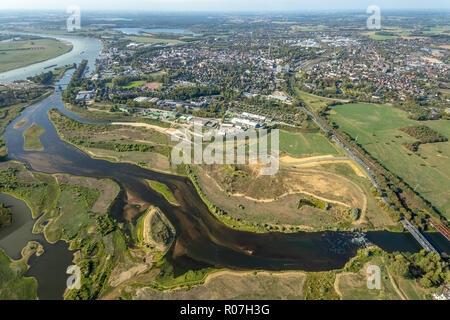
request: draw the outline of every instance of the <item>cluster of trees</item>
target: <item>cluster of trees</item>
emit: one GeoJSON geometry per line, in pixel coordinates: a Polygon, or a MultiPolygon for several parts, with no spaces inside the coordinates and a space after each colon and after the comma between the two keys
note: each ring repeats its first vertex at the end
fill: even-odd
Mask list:
{"type": "Polygon", "coordinates": [[[312,199],[302,198],[298,200],[297,207],[299,209],[300,209],[304,206],[308,206],[319,209],[324,210],[328,210],[329,208],[329,204],[326,202],[318,200],[312,199]]]}
{"type": "Polygon", "coordinates": [[[83,88],[83,77],[84,73],[86,70],[88,61],[86,60],[82,60],[84,61],[81,61],[77,68],[72,75],[71,79],[66,89],[62,95],[63,100],[73,104],[77,104],[79,102],[75,99],[79,90],[83,88]]]}
{"type": "Polygon", "coordinates": [[[55,76],[53,72],[51,71],[47,71],[49,72],[44,72],[39,74],[35,76],[29,77],[27,79],[36,83],[46,85],[51,85],[53,82],[54,76],[55,76]]]}
{"type": "Polygon", "coordinates": [[[113,79],[112,84],[115,86],[120,86],[118,87],[126,86],[132,82],[134,81],[141,80],[141,78],[137,76],[118,76],[113,79]]]}
{"type": "Polygon", "coordinates": [[[8,225],[12,222],[12,214],[10,209],[6,207],[3,203],[0,203],[0,227],[8,225]]]}
{"type": "Polygon", "coordinates": [[[155,146],[144,144],[140,144],[136,143],[132,144],[123,144],[106,141],[88,141],[80,139],[74,138],[70,138],[70,142],[75,144],[84,146],[90,148],[96,148],[109,150],[113,150],[117,152],[139,151],[140,152],[150,152],[155,151],[155,146]]]}
{"type": "Polygon", "coordinates": [[[46,92],[46,88],[32,88],[28,89],[24,89],[12,90],[8,89],[0,91],[0,108],[1,108],[21,103],[26,103],[39,97],[46,92]]]}
{"type": "Polygon", "coordinates": [[[432,120],[441,118],[445,118],[446,113],[442,108],[439,112],[439,107],[435,100],[426,100],[422,98],[418,97],[414,97],[410,96],[404,101],[398,101],[394,106],[409,113],[408,114],[408,118],[419,121],[432,120]],[[433,108],[437,108],[438,110],[433,113],[432,110],[433,108]]]}
{"type": "Polygon", "coordinates": [[[359,219],[360,215],[360,210],[359,208],[351,207],[347,209],[347,214],[355,221],[359,219]]]}
{"type": "Polygon", "coordinates": [[[402,143],[403,146],[409,150],[413,152],[419,151],[418,150],[418,149],[421,143],[420,141],[416,141],[414,142],[406,142],[402,143]]]}
{"type": "Polygon", "coordinates": [[[152,216],[151,223],[151,229],[152,237],[156,242],[161,243],[165,245],[167,245],[172,237],[172,233],[170,229],[165,223],[158,213],[157,213],[152,216]]]}
{"type": "Polygon", "coordinates": [[[419,141],[410,142],[406,142],[402,144],[405,148],[413,152],[417,152],[420,145],[421,144],[439,142],[443,142],[448,141],[448,139],[436,131],[428,127],[423,125],[417,126],[410,126],[399,129],[406,133],[410,136],[415,138],[419,140],[419,141]]]}
{"type": "MultiPolygon", "coordinates": [[[[135,81],[158,81],[163,83],[164,84],[168,84],[170,81],[170,77],[165,73],[160,73],[162,74],[152,75],[153,74],[135,76],[125,75],[117,76],[113,78],[112,84],[116,87],[122,87],[126,86],[135,81]]],[[[102,87],[109,81],[107,80],[103,80],[105,81],[100,81],[100,86],[102,87]]]]}
{"type": "Polygon", "coordinates": [[[393,254],[388,256],[390,262],[389,267],[394,274],[405,278],[416,279],[422,287],[426,288],[437,287],[443,284],[449,283],[450,279],[450,273],[449,264],[445,261],[435,252],[427,253],[424,249],[421,252],[413,254],[405,253],[407,254],[393,254]]]}
{"type": "Polygon", "coordinates": [[[10,167],[7,168],[0,171],[0,189],[14,189],[18,187],[18,183],[16,175],[18,173],[18,169],[10,167]]]}
{"type": "Polygon", "coordinates": [[[37,75],[29,77],[26,79],[32,81],[38,84],[47,85],[51,85],[62,77],[66,71],[72,68],[75,68],[76,64],[75,63],[71,65],[67,65],[60,67],[54,69],[54,70],[46,72],[41,73],[37,75]]]}
{"type": "Polygon", "coordinates": [[[217,95],[221,93],[220,89],[214,86],[202,86],[200,87],[194,86],[190,87],[177,87],[163,95],[165,99],[182,100],[190,100],[199,97],[206,96],[217,95]]]}
{"type": "Polygon", "coordinates": [[[110,219],[108,215],[101,215],[96,217],[96,231],[102,235],[103,236],[105,236],[111,232],[115,230],[115,226],[113,221],[110,219]]]}
{"type": "Polygon", "coordinates": [[[294,125],[300,125],[307,117],[303,111],[299,107],[301,106],[301,102],[295,101],[291,104],[287,104],[279,100],[273,99],[267,99],[261,96],[255,96],[247,99],[243,99],[241,103],[235,104],[236,103],[231,104],[231,108],[237,111],[242,111],[259,114],[264,116],[268,118],[274,118],[287,123],[294,125]]]}
{"type": "Polygon", "coordinates": [[[438,132],[424,125],[420,125],[416,126],[410,126],[402,128],[400,130],[415,138],[421,142],[421,143],[425,143],[444,142],[449,140],[446,137],[442,135],[438,132]]]}
{"type": "Polygon", "coordinates": [[[56,109],[52,109],[49,114],[51,120],[59,130],[66,131],[77,131],[100,132],[104,132],[109,130],[111,128],[106,125],[94,124],[96,125],[81,122],[74,120],[63,115],[60,111],[56,109]]]}

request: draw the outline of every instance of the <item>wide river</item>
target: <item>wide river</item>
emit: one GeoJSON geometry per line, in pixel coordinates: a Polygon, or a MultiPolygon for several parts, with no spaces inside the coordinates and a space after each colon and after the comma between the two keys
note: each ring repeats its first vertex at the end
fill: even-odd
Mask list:
{"type": "MultiPolygon", "coordinates": [[[[161,208],[176,229],[176,239],[167,256],[174,266],[177,273],[208,266],[247,270],[251,269],[320,271],[341,268],[356,252],[361,246],[361,234],[349,232],[300,232],[287,234],[275,232],[267,233],[256,233],[237,231],[229,228],[214,217],[200,198],[190,180],[183,177],[156,172],[126,163],[115,163],[92,158],[78,149],[60,139],[47,114],[48,110],[56,108],[71,118],[92,123],[93,121],[83,119],[69,111],[62,104],[60,91],[56,91],[51,96],[25,109],[23,113],[8,126],[4,135],[8,149],[9,158],[25,163],[30,169],[46,173],[61,173],[98,178],[109,178],[118,183],[122,191],[112,207],[110,214],[120,221],[124,221],[126,217],[138,210],[138,216],[150,205],[155,205],[161,208]],[[23,151],[23,133],[31,124],[36,124],[46,129],[40,138],[44,147],[44,151],[23,151]],[[157,180],[164,183],[170,188],[181,206],[172,206],[159,194],[148,187],[145,179],[157,180]],[[14,129],[14,124],[23,119],[28,120],[27,124],[19,129],[14,129]],[[142,206],[136,209],[136,203],[142,206]]],[[[0,246],[9,255],[16,259],[21,246],[29,240],[38,240],[44,245],[45,253],[40,257],[33,257],[30,261],[31,267],[27,274],[36,278],[38,282],[38,298],[43,299],[60,299],[65,289],[65,270],[71,263],[72,255],[64,241],[53,245],[48,244],[42,236],[31,234],[32,219],[28,209],[20,200],[4,196],[12,204],[13,214],[21,216],[15,227],[11,227],[5,232],[0,232],[0,246]]],[[[388,251],[417,251],[421,248],[408,233],[380,232],[365,232],[364,237],[388,251]]],[[[94,41],[96,50],[88,51],[91,55],[87,57],[91,63],[97,56],[102,47],[94,40],[77,38],[71,43],[82,43],[83,48],[88,48],[94,41]]],[[[431,234],[427,236],[441,249],[450,252],[448,244],[440,235],[431,234]]],[[[19,79],[28,73],[28,68],[16,69],[14,77],[19,79]]],[[[74,70],[70,70],[59,82],[63,87],[69,80],[74,70]]],[[[71,62],[63,56],[64,64],[80,61],[78,55],[71,62]]]]}

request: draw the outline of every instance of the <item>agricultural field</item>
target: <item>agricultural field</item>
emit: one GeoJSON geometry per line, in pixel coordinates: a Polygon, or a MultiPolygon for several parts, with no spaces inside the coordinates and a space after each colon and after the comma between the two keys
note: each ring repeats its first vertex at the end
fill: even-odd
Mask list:
{"type": "Polygon", "coordinates": [[[398,36],[388,35],[384,35],[376,34],[376,32],[364,32],[366,33],[362,33],[362,35],[367,36],[374,40],[387,40],[396,39],[397,37],[398,36]]]}
{"type": "Polygon", "coordinates": [[[0,72],[3,72],[47,60],[63,54],[71,50],[72,46],[56,39],[42,38],[30,40],[5,42],[0,44],[0,72]]]}
{"type": "Polygon", "coordinates": [[[347,133],[356,140],[368,152],[382,163],[389,170],[400,177],[448,218],[450,218],[450,160],[450,145],[449,141],[421,144],[416,153],[405,148],[404,144],[418,141],[399,129],[409,126],[424,125],[432,129],[445,137],[450,138],[450,127],[447,120],[416,121],[409,119],[406,112],[389,106],[368,104],[349,104],[331,107],[329,119],[337,124],[341,130],[347,133]]]}

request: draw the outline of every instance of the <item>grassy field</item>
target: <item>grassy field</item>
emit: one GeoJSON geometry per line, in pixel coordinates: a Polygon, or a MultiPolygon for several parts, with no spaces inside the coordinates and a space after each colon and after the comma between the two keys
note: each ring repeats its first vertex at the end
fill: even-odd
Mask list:
{"type": "Polygon", "coordinates": [[[386,253],[377,248],[361,250],[357,255],[347,263],[342,272],[336,275],[335,288],[343,300],[423,300],[428,299],[430,294],[434,291],[439,291],[439,289],[432,288],[426,289],[420,286],[416,280],[396,275],[392,270],[392,266],[386,256],[386,253]],[[380,289],[368,289],[367,282],[369,274],[367,268],[372,265],[380,267],[380,289]],[[365,254],[370,251],[370,255],[365,254]]]}
{"type": "Polygon", "coordinates": [[[40,141],[39,136],[43,134],[46,130],[35,124],[34,123],[31,127],[24,131],[23,135],[24,137],[24,150],[43,150],[43,147],[40,141]]]}
{"type": "Polygon", "coordinates": [[[148,183],[151,188],[164,196],[165,199],[170,203],[174,205],[179,205],[175,198],[173,194],[168,187],[164,184],[157,181],[151,180],[147,180],[148,183]]]}
{"type": "Polygon", "coordinates": [[[29,242],[22,251],[22,258],[19,260],[11,260],[0,248],[0,300],[36,300],[37,281],[33,278],[23,277],[23,274],[27,271],[28,267],[27,263],[30,256],[36,253],[38,255],[42,254],[42,247],[36,242],[29,242]]]}
{"type": "Polygon", "coordinates": [[[125,86],[123,86],[120,88],[126,89],[130,89],[140,87],[147,83],[146,81],[132,81],[132,82],[125,86]]]}
{"type": "Polygon", "coordinates": [[[295,157],[295,156],[312,155],[317,155],[338,154],[338,153],[334,146],[322,135],[318,133],[292,133],[280,130],[280,152],[284,153],[283,152],[295,157]]]}
{"type": "MultiPolygon", "coordinates": [[[[59,134],[64,140],[77,146],[94,157],[103,159],[114,162],[116,161],[133,163],[143,167],[171,173],[175,173],[177,168],[170,160],[170,152],[172,145],[176,142],[171,142],[169,137],[162,132],[148,128],[114,125],[103,126],[95,125],[85,125],[70,119],[55,111],[49,111],[50,118],[57,129],[59,134]],[[133,151],[117,150],[114,146],[137,143],[143,146],[152,146],[153,149],[145,152],[139,151],[133,151]]],[[[157,126],[164,123],[159,121],[148,119],[147,123],[157,126]]]]}
{"type": "Polygon", "coordinates": [[[390,35],[383,35],[375,34],[375,32],[365,32],[361,35],[367,36],[374,40],[387,40],[396,39],[397,37],[398,36],[390,35]]]}
{"type": "Polygon", "coordinates": [[[389,106],[366,104],[347,104],[333,107],[329,118],[338,124],[341,129],[356,139],[370,154],[376,158],[389,170],[399,176],[431,203],[443,214],[450,219],[450,142],[433,143],[421,145],[417,153],[413,153],[401,145],[405,142],[412,142],[416,140],[398,129],[411,125],[426,125],[450,139],[450,127],[446,120],[426,121],[420,122],[408,119],[406,112],[389,106]]]}
{"type": "Polygon", "coordinates": [[[11,122],[20,115],[21,111],[23,110],[25,106],[21,105],[12,105],[14,106],[5,107],[0,109],[0,160],[5,157],[6,157],[7,153],[7,149],[4,140],[5,139],[1,136],[8,125],[11,122]]]}
{"type": "Polygon", "coordinates": [[[310,231],[315,230],[348,229],[357,226],[364,229],[381,229],[394,227],[394,223],[383,211],[379,206],[376,198],[371,195],[370,189],[371,185],[369,180],[359,176],[346,164],[338,163],[305,168],[293,168],[281,167],[277,174],[270,176],[260,176],[257,169],[246,166],[239,166],[238,170],[233,170],[226,166],[205,166],[197,168],[197,181],[206,200],[225,211],[228,215],[218,216],[237,220],[233,225],[238,226],[241,222],[262,232],[269,230],[294,231],[299,229],[310,231]],[[329,204],[328,210],[323,210],[307,206],[298,209],[298,201],[302,198],[307,198],[319,200],[329,204]],[[349,207],[359,208],[362,213],[361,217],[356,223],[350,220],[346,211],[349,207]]]}
{"type": "Polygon", "coordinates": [[[25,166],[17,162],[7,161],[9,162],[0,162],[0,192],[8,193],[26,201],[30,208],[34,217],[38,216],[41,212],[50,210],[56,193],[51,191],[55,185],[55,180],[50,176],[42,174],[32,173],[25,168],[25,166]]]}
{"type": "Polygon", "coordinates": [[[295,87],[295,92],[298,97],[313,111],[317,111],[322,108],[328,103],[335,101],[342,101],[342,100],[323,97],[318,96],[304,92],[296,88],[295,87]]]}
{"type": "Polygon", "coordinates": [[[88,214],[88,212],[100,195],[99,191],[93,189],[89,189],[76,185],[60,185],[61,190],[57,201],[57,205],[60,216],[52,221],[45,230],[46,238],[53,242],[62,238],[68,240],[74,238],[80,230],[90,225],[95,225],[95,219],[88,214]]]}
{"type": "Polygon", "coordinates": [[[302,300],[304,296],[304,287],[306,276],[303,272],[286,272],[280,273],[258,272],[248,272],[220,271],[212,274],[207,277],[204,284],[192,287],[188,290],[183,288],[166,291],[160,291],[149,287],[135,290],[132,294],[133,299],[162,299],[205,300],[214,299],[223,300],[246,299],[283,299],[302,300]]]}
{"type": "Polygon", "coordinates": [[[63,54],[71,50],[72,46],[55,39],[34,39],[36,40],[17,41],[13,41],[0,44],[0,72],[3,72],[32,64],[50,59],[63,54]]]}
{"type": "Polygon", "coordinates": [[[337,286],[342,296],[342,300],[401,300],[401,296],[396,291],[394,286],[389,277],[385,263],[383,261],[382,257],[375,257],[366,262],[359,272],[355,273],[342,274],[338,276],[337,286]],[[368,275],[367,274],[367,269],[371,264],[380,267],[381,275],[381,290],[369,289],[366,284],[368,275]]]}
{"type": "MultiPolygon", "coordinates": [[[[19,116],[22,110],[29,105],[33,103],[41,100],[49,95],[52,91],[48,90],[46,93],[39,97],[26,103],[23,103],[0,108],[0,160],[6,157],[7,153],[7,149],[2,135],[9,123],[10,123],[19,116]]],[[[24,124],[21,120],[17,125],[20,123],[24,124]]]]}
{"type": "MultiPolygon", "coordinates": [[[[115,224],[109,217],[108,212],[113,200],[118,196],[119,188],[115,183],[109,180],[102,180],[58,174],[54,175],[32,172],[28,170],[21,163],[9,161],[10,162],[0,162],[0,192],[8,193],[24,200],[32,210],[34,218],[43,212],[32,229],[36,233],[43,232],[48,241],[53,242],[63,239],[70,242],[70,250],[77,250],[74,262],[78,264],[82,271],[82,288],[78,290],[72,290],[65,298],[74,299],[94,299],[102,289],[114,262],[123,247],[113,245],[114,233],[120,235],[120,231],[115,229],[115,224]]],[[[11,275],[6,275],[7,278],[15,281],[11,275]]]]}
{"type": "Polygon", "coordinates": [[[334,284],[336,275],[336,271],[327,271],[321,272],[308,273],[305,286],[305,300],[339,300],[339,295],[335,292],[334,288],[334,284]]]}

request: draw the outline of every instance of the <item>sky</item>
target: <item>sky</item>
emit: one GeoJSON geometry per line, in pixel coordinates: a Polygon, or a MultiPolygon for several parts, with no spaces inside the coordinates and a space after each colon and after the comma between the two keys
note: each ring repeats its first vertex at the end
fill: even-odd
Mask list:
{"type": "Polygon", "coordinates": [[[71,5],[77,5],[83,10],[112,10],[165,11],[276,11],[330,10],[346,10],[350,9],[359,10],[363,10],[370,5],[377,5],[382,9],[450,9],[450,0],[392,0],[318,0],[314,1],[308,0],[0,0],[0,10],[5,9],[25,9],[64,10],[71,5]]]}

